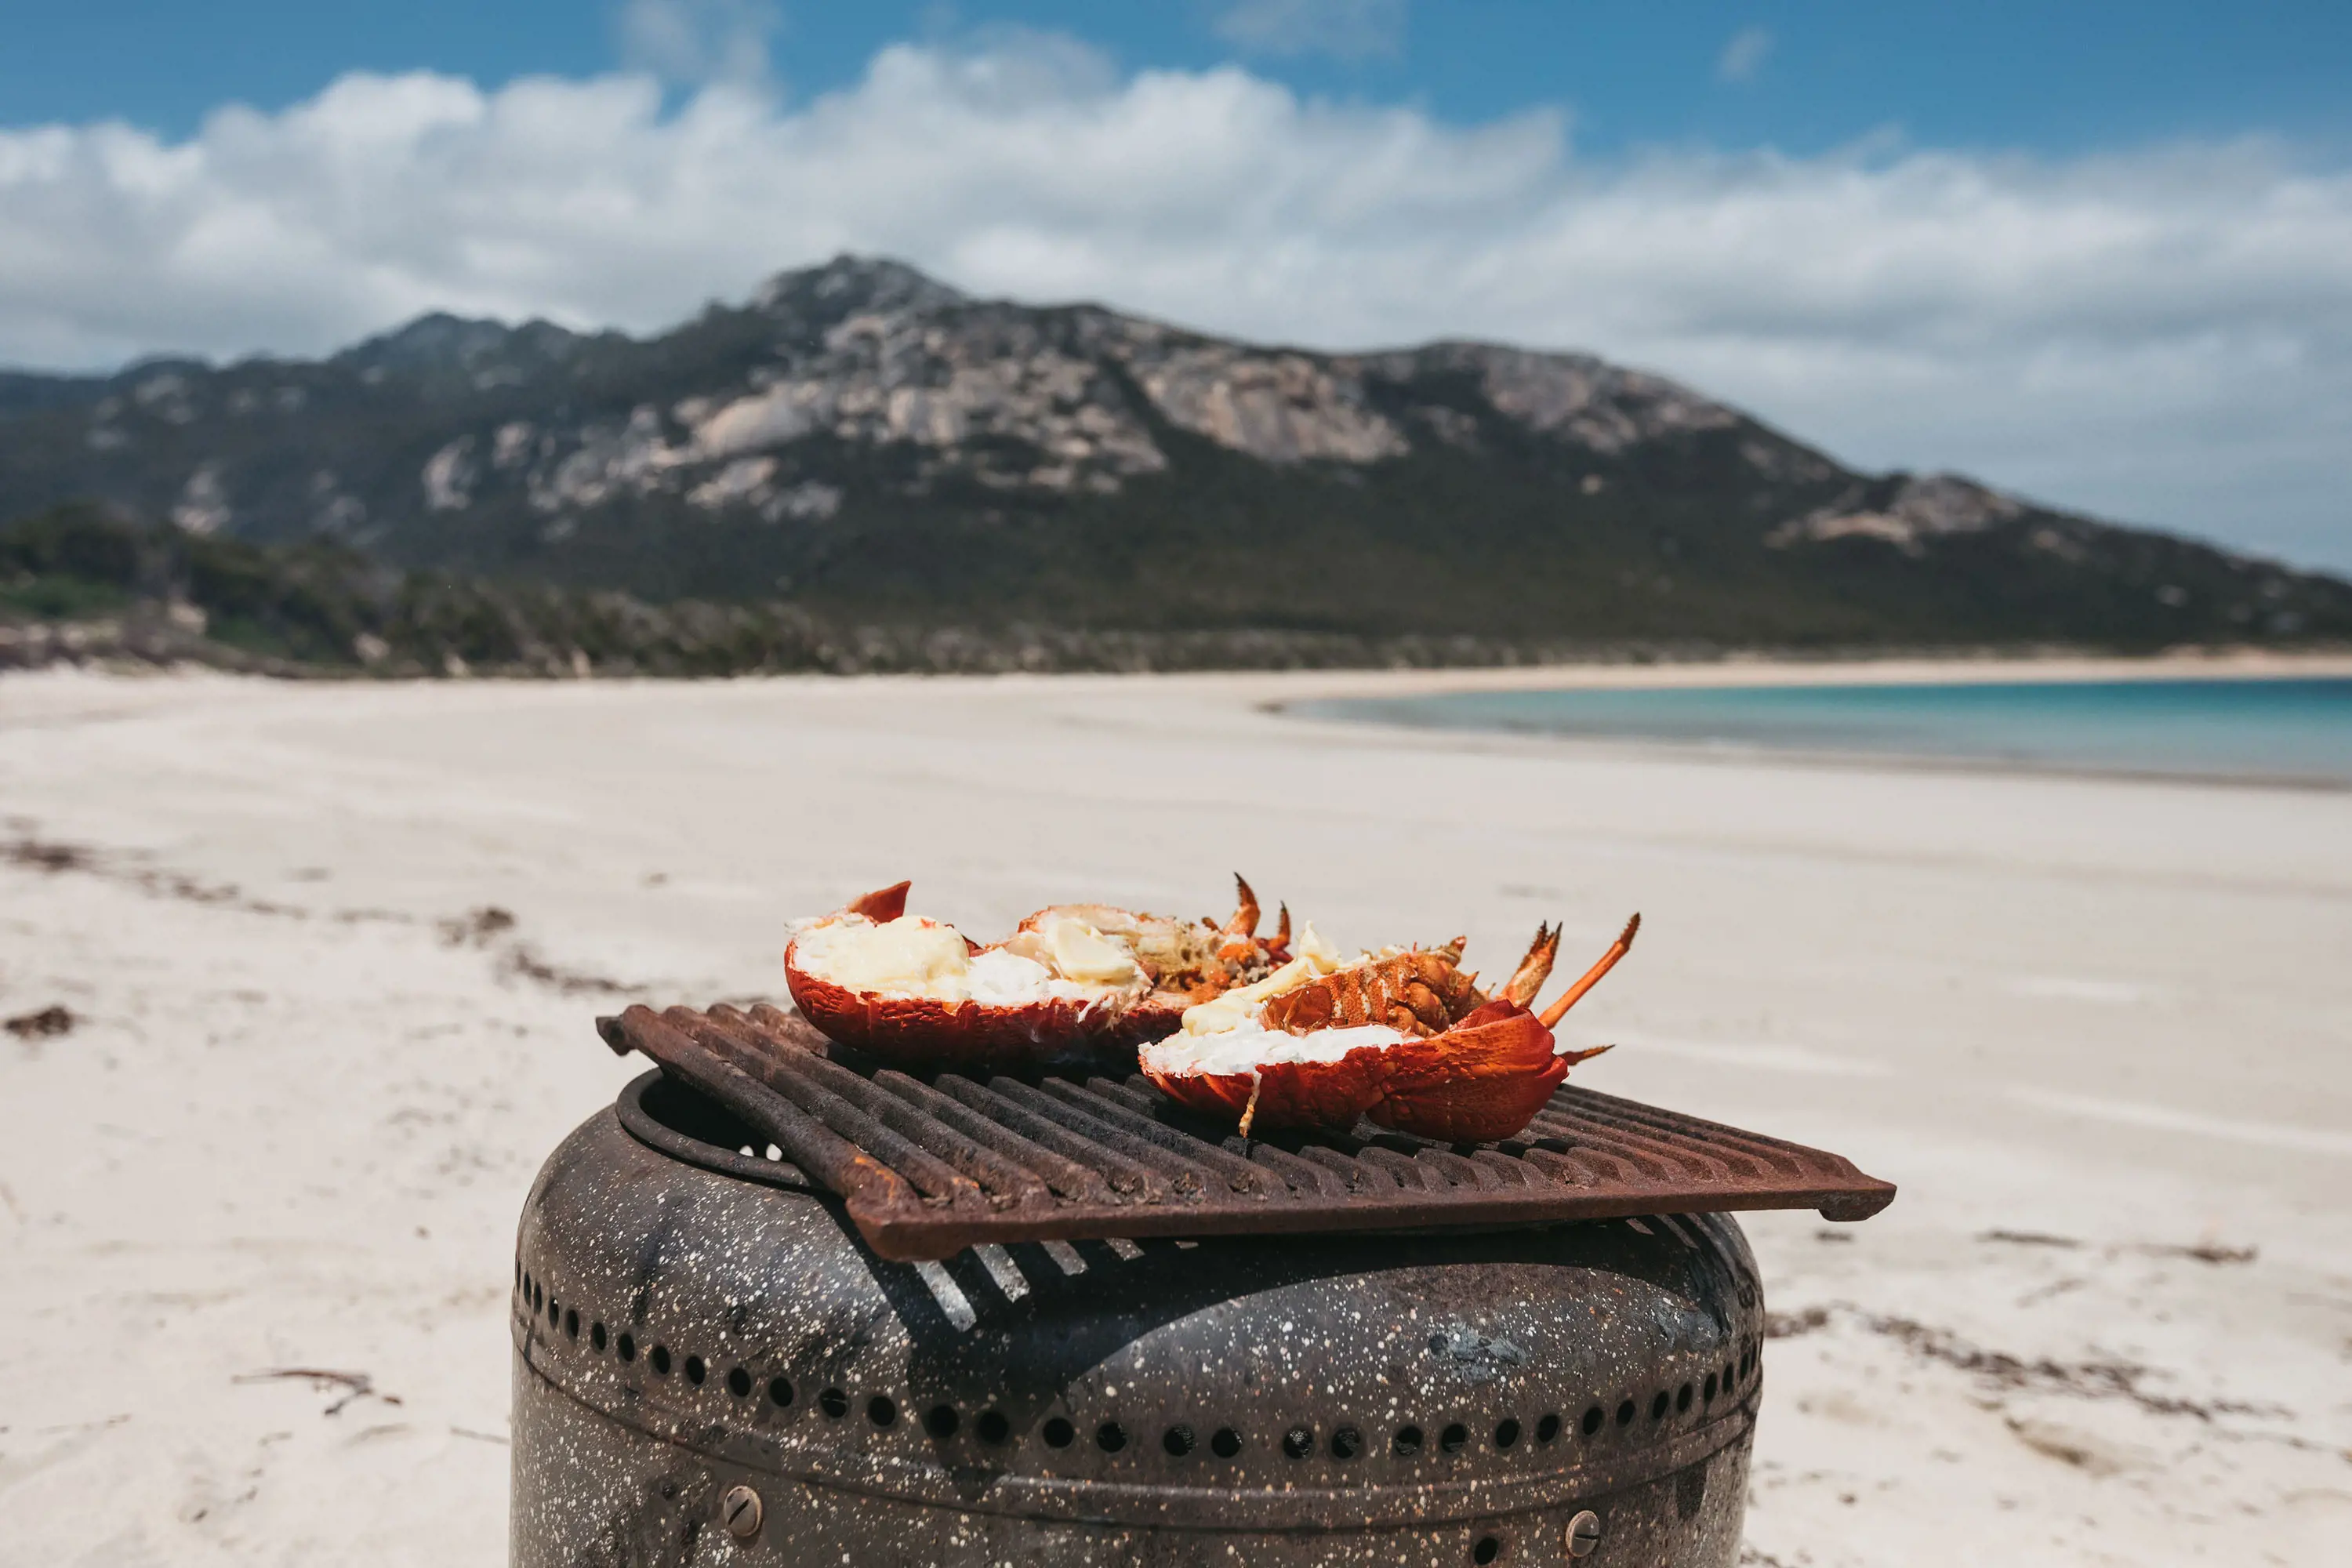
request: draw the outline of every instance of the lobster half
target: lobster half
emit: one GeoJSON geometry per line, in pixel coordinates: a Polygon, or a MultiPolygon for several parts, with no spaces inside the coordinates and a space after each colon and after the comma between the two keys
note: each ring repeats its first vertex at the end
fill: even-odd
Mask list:
{"type": "Polygon", "coordinates": [[[1506,1140],[1522,1131],[1574,1064],[1608,1049],[1562,1050],[1551,1034],[1567,1012],[1629,952],[1641,921],[1635,914],[1609,950],[1560,997],[1539,1013],[1531,1010],[1556,962],[1560,931],[1543,927],[1508,982],[1490,998],[1460,966],[1464,942],[1375,955],[1261,997],[1244,987],[1187,1011],[1182,1030],[1140,1049],[1139,1065],[1151,1082],[1181,1105],[1210,1114],[1237,1119],[1244,1137],[1255,1126],[1346,1131],[1363,1115],[1384,1126],[1441,1142],[1461,1143],[1506,1140]]]}
{"type": "Polygon", "coordinates": [[[908,881],[877,890],[796,928],[783,953],[788,986],[799,1011],[829,1038],[908,1069],[984,1070],[1118,1057],[1179,1028],[1185,1009],[1275,970],[1287,960],[1291,933],[1286,906],[1273,937],[1259,937],[1260,905],[1245,880],[1236,877],[1240,907],[1226,923],[1188,922],[1095,904],[1054,906],[1029,915],[1004,942],[982,947],[944,922],[906,913],[908,881]]]}

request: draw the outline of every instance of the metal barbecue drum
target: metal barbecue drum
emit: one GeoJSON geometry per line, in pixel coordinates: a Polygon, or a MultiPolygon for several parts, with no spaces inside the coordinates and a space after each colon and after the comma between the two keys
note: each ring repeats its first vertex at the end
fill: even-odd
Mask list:
{"type": "Polygon", "coordinates": [[[1759,1382],[1761,1291],[1744,1238],[1727,1215],[1690,1214],[1418,1234],[1244,1235],[1192,1241],[1049,1241],[971,1247],[944,1263],[888,1262],[872,1252],[835,1197],[818,1189],[725,1109],[659,1074],[647,1074],[557,1148],[530,1193],[515,1258],[512,1562],[520,1568],[678,1564],[1472,1563],[1733,1564],[1738,1550],[1759,1382]]]}

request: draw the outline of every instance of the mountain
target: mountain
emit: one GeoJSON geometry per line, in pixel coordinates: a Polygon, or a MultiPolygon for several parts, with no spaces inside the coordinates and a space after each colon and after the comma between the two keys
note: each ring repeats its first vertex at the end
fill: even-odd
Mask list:
{"type": "Polygon", "coordinates": [[[645,606],[688,601],[909,638],[950,627],[986,639],[1047,632],[1149,638],[1465,639],[1485,647],[1847,647],[2054,643],[2116,647],[2352,639],[2352,584],[2049,509],[1949,475],[1864,474],[1689,388],[1591,357],[1457,342],[1379,353],[1329,354],[1226,342],[1089,305],[1041,308],[971,299],[898,263],[843,257],[648,339],[431,315],[320,362],[146,363],[110,377],[0,376],[0,518],[73,501],[257,546],[337,543],[394,568],[502,584],[621,593],[645,606]]]}

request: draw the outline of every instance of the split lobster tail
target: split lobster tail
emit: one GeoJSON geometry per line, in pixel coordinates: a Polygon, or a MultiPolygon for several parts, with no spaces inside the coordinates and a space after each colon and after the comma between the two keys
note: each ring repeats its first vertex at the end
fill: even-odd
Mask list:
{"type": "Polygon", "coordinates": [[[1506,984],[1489,999],[1460,968],[1461,939],[1436,950],[1404,949],[1323,974],[1265,999],[1247,1019],[1223,1031],[1174,1037],[1141,1051],[1142,1070],[1165,1094],[1195,1110],[1241,1119],[1243,1127],[1347,1131],[1360,1119],[1435,1141],[1457,1143],[1497,1142],[1517,1136],[1539,1112],[1573,1065],[1609,1049],[1559,1050],[1551,1028],[1631,948],[1638,916],[1597,963],[1541,1016],[1530,1010],[1556,963],[1561,931],[1545,925],[1506,984]],[[1236,1058],[1234,1044],[1258,1042],[1250,1056],[1236,1058]]]}
{"type": "Polygon", "coordinates": [[[827,1037],[902,1068],[1003,1069],[1060,1063],[1122,1068],[1136,1047],[1178,1029],[1185,1007],[1268,973],[1277,963],[1254,936],[1261,908],[1247,881],[1235,878],[1241,907],[1225,931],[1103,904],[1056,905],[1034,912],[1005,940],[983,945],[945,922],[907,914],[909,884],[904,881],[863,895],[831,914],[797,924],[783,955],[787,984],[801,1012],[827,1037]]]}
{"type": "MultiPolygon", "coordinates": [[[[802,1015],[824,1036],[902,1069],[1024,1068],[1061,1061],[1117,1063],[1119,1054],[1177,1027],[1183,999],[1156,994],[1130,958],[1119,972],[1060,973],[1042,963],[974,942],[942,921],[906,917],[909,883],[902,881],[861,896],[832,914],[801,925],[783,954],[787,987],[802,1015]],[[984,969],[989,982],[983,989],[973,981],[984,969]]],[[[1096,945],[1117,960],[1118,951],[1090,931],[1096,945]]]]}

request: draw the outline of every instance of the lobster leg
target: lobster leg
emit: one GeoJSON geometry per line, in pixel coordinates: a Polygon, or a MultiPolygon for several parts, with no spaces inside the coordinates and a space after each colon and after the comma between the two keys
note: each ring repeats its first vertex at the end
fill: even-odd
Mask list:
{"type": "Polygon", "coordinates": [[[1628,922],[1615,942],[1567,992],[1539,1016],[1539,1020],[1546,1028],[1555,1027],[1569,1010],[1630,951],[1640,925],[1641,917],[1637,912],[1628,922]]]}
{"type": "Polygon", "coordinates": [[[1254,936],[1261,919],[1261,908],[1258,899],[1245,879],[1236,872],[1235,876],[1238,901],[1237,910],[1223,929],[1223,933],[1229,936],[1246,938],[1254,936]]]}
{"type": "Polygon", "coordinates": [[[1264,944],[1269,955],[1279,959],[1286,958],[1292,933],[1290,914],[1286,901],[1279,905],[1278,922],[1276,934],[1264,944]]]}
{"type": "Polygon", "coordinates": [[[1556,962],[1560,937],[1559,928],[1539,925],[1538,931],[1526,955],[1498,994],[1522,1007],[1531,1007],[1545,984],[1556,962]]]}

